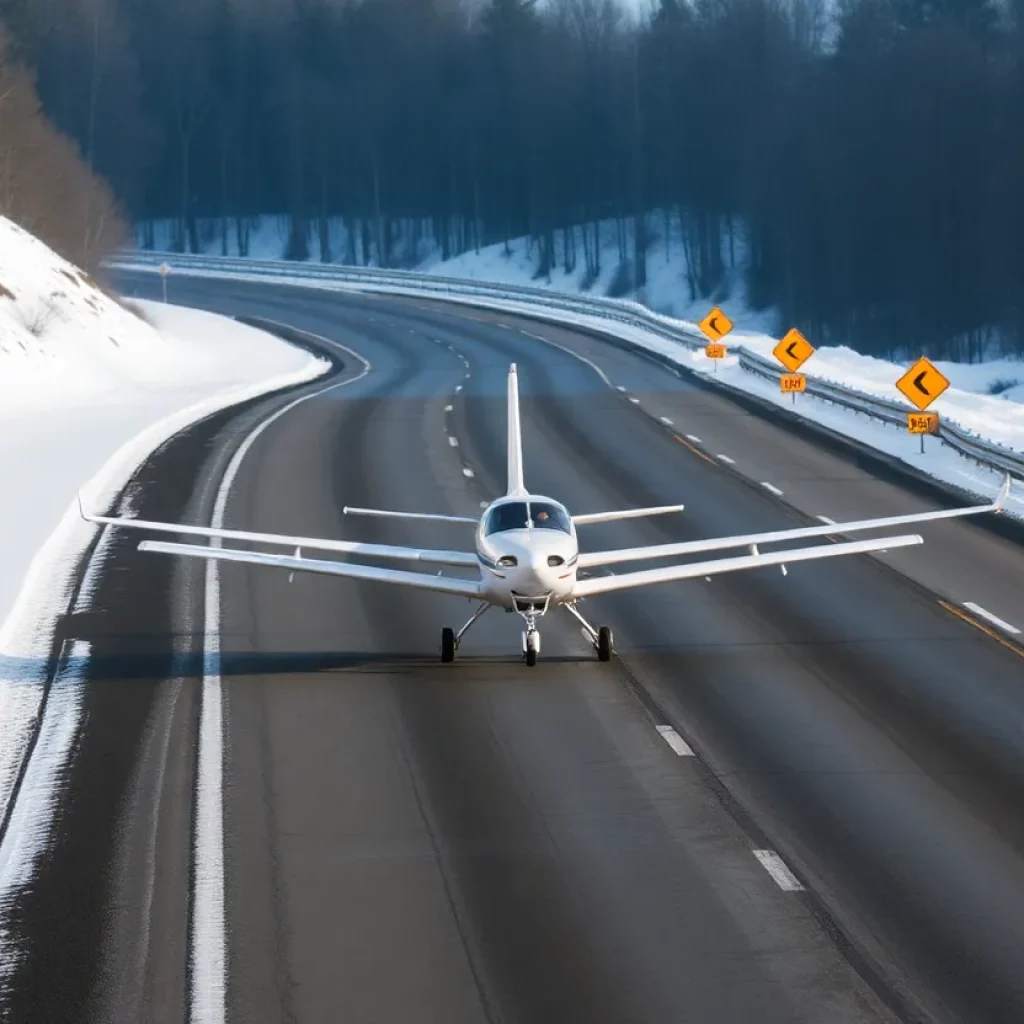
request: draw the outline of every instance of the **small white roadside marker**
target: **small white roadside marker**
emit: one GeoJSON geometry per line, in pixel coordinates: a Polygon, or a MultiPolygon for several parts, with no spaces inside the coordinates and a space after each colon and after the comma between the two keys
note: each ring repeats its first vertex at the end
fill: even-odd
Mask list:
{"type": "Polygon", "coordinates": [[[724,463],[732,465],[735,464],[735,460],[726,455],[719,453],[721,454],[716,455],[716,458],[724,463]]]}
{"type": "Polygon", "coordinates": [[[802,891],[804,887],[793,874],[776,852],[771,850],[760,850],[754,849],[754,855],[783,891],[802,891]]]}
{"type": "Polygon", "coordinates": [[[768,482],[761,482],[761,486],[770,492],[778,496],[783,496],[783,491],[772,484],[768,482]]]}
{"type": "Polygon", "coordinates": [[[445,412],[449,412],[453,411],[454,406],[450,404],[445,406],[444,410],[445,412]]]}
{"type": "Polygon", "coordinates": [[[458,447],[459,445],[457,438],[450,436],[448,438],[449,445],[454,448],[458,447]]]}
{"type": "Polygon", "coordinates": [[[701,439],[695,435],[689,434],[685,434],[686,438],[691,441],[695,443],[702,443],[701,439]]]}
{"type": "Polygon", "coordinates": [[[672,726],[666,725],[658,725],[656,728],[658,732],[665,741],[676,754],[678,756],[695,756],[694,752],[680,735],[676,731],[672,726]]]}
{"type": "Polygon", "coordinates": [[[1013,635],[1019,635],[1021,630],[990,612],[973,602],[963,602],[964,607],[1001,629],[1013,635]]]}
{"type": "Polygon", "coordinates": [[[673,425],[673,420],[665,416],[661,416],[660,419],[661,422],[666,425],[671,426],[673,425]]]}
{"type": "Polygon", "coordinates": [[[475,474],[473,470],[465,466],[462,471],[464,476],[468,478],[473,478],[475,474]]]}

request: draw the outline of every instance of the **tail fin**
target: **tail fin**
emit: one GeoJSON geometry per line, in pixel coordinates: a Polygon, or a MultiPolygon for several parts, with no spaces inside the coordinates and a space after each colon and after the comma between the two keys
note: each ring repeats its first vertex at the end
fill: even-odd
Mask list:
{"type": "Polygon", "coordinates": [[[526,493],[523,476],[523,466],[517,371],[516,364],[512,363],[510,367],[508,381],[508,460],[507,468],[508,476],[508,495],[521,495],[526,493]]]}

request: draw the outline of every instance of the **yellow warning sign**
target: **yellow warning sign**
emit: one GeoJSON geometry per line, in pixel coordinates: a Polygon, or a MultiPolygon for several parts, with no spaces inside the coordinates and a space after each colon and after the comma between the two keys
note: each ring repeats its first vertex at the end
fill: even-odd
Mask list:
{"type": "Polygon", "coordinates": [[[921,410],[925,409],[931,402],[942,394],[950,385],[950,382],[926,357],[922,357],[896,382],[896,386],[907,399],[921,410]]]}
{"type": "MultiPolygon", "coordinates": [[[[731,332],[734,325],[727,315],[719,308],[715,306],[699,325],[701,331],[713,342],[718,342],[731,332]]],[[[716,357],[708,356],[712,358],[722,358],[716,357]]]]}
{"type": "Polygon", "coordinates": [[[783,338],[773,350],[773,354],[791,373],[795,373],[814,352],[814,348],[797,329],[792,328],[783,338]]]}
{"type": "Polygon", "coordinates": [[[727,349],[725,345],[712,343],[705,346],[705,353],[707,358],[714,359],[722,359],[726,357],[727,353],[727,349]]]}
{"type": "Polygon", "coordinates": [[[922,412],[920,413],[907,413],[907,425],[909,433],[914,434],[938,434],[939,417],[937,413],[929,412],[922,412]]]}
{"type": "Polygon", "coordinates": [[[782,392],[787,393],[804,392],[806,389],[806,376],[796,373],[789,374],[784,374],[780,376],[780,387],[782,392]]]}

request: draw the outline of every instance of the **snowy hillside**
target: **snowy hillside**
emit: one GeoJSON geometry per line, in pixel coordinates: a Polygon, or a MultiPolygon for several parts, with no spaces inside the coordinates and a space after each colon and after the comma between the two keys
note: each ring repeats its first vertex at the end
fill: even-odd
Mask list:
{"type": "MultiPolygon", "coordinates": [[[[0,505],[0,815],[1,819],[38,710],[54,628],[66,609],[79,559],[96,532],[79,518],[76,491],[95,509],[105,509],[128,481],[138,465],[173,434],[218,409],[278,388],[312,379],[327,370],[327,363],[275,338],[211,314],[140,302],[145,321],[101,292],[87,277],[10,221],[0,218],[0,471],[5,499],[0,505]]],[[[0,900],[19,880],[11,865],[28,861],[8,848],[11,843],[33,845],[48,819],[44,796],[29,802],[39,817],[11,831],[0,853],[0,900]]],[[[70,724],[64,738],[70,741],[75,729],[70,724]]],[[[0,988],[4,964],[0,956],[0,988]]]]}

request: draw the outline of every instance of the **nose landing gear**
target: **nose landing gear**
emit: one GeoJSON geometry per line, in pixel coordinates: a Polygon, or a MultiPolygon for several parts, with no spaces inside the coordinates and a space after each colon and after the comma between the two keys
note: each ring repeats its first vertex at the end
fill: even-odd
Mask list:
{"type": "Polygon", "coordinates": [[[529,667],[535,667],[539,656],[541,645],[541,641],[539,631],[528,620],[527,627],[527,631],[522,634],[522,640],[525,664],[529,667]]]}

